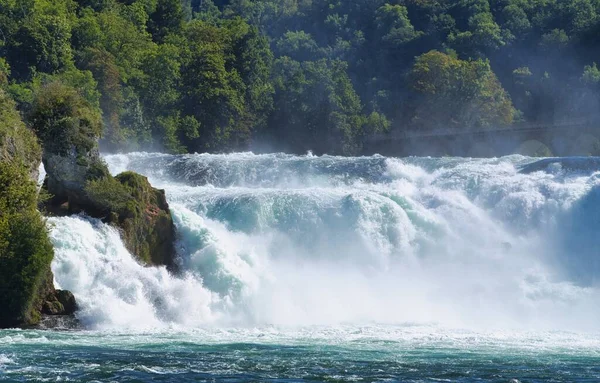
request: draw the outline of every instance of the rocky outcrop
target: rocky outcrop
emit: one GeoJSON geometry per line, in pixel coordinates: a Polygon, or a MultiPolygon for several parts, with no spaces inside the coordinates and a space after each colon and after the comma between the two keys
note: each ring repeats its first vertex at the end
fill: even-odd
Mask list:
{"type": "MultiPolygon", "coordinates": [[[[49,266],[47,266],[44,272],[33,307],[36,313],[53,316],[56,315],[73,315],[77,309],[77,304],[74,296],[70,291],[64,290],[59,290],[55,289],[53,281],[53,274],[49,266]]],[[[40,320],[35,320],[33,324],[37,324],[40,320]]]]}
{"type": "Polygon", "coordinates": [[[61,155],[44,150],[43,161],[45,170],[47,174],[46,187],[56,201],[67,202],[73,208],[80,204],[84,206],[92,202],[86,196],[85,189],[86,183],[90,180],[110,175],[107,168],[102,163],[96,150],[84,153],[80,153],[73,147],[67,154],[61,155]]]}
{"type": "Polygon", "coordinates": [[[132,172],[125,172],[115,177],[111,176],[99,157],[88,156],[87,160],[90,165],[77,164],[77,156],[62,156],[44,153],[44,163],[47,174],[46,186],[49,193],[53,196],[46,204],[47,211],[59,215],[77,214],[82,212],[92,217],[100,219],[118,228],[129,251],[136,256],[141,263],[150,266],[166,266],[173,270],[175,263],[175,229],[164,191],[152,187],[146,177],[132,172]]]}
{"type": "Polygon", "coordinates": [[[29,120],[43,143],[43,161],[47,175],[45,186],[52,197],[46,205],[49,212],[63,215],[83,212],[92,217],[98,218],[120,229],[125,243],[130,251],[144,264],[153,266],[158,265],[174,266],[174,252],[175,231],[169,208],[163,191],[153,188],[145,177],[131,172],[124,173],[113,178],[98,153],[98,136],[102,129],[101,119],[77,92],[59,84],[50,84],[37,95],[29,120]]]}
{"type": "Polygon", "coordinates": [[[125,172],[115,177],[105,177],[88,183],[85,190],[86,196],[91,202],[84,211],[92,214],[121,229],[123,239],[127,247],[142,263],[152,266],[165,265],[171,269],[175,267],[175,230],[174,225],[164,191],[152,187],[147,178],[133,172],[125,172]]]}
{"type": "MultiPolygon", "coordinates": [[[[124,209],[118,212],[118,225],[123,230],[125,242],[130,251],[148,265],[165,265],[171,269],[175,268],[175,229],[171,214],[164,191],[152,187],[147,178],[133,172],[126,172],[117,176],[116,180],[122,184],[129,192],[133,199],[124,209]]],[[[117,216],[111,213],[113,219],[117,216]]]]}
{"type": "Polygon", "coordinates": [[[71,292],[64,290],[55,290],[53,293],[46,297],[42,309],[42,313],[48,315],[70,315],[74,314],[77,309],[76,301],[74,296],[71,292]]]}

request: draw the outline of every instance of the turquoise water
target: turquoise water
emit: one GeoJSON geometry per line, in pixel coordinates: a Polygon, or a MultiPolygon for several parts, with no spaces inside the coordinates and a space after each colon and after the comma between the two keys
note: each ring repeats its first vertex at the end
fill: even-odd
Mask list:
{"type": "Polygon", "coordinates": [[[164,268],[148,268],[138,264],[123,244],[116,229],[83,215],[48,219],[55,255],[52,266],[57,286],[74,292],[80,306],[77,317],[83,331],[0,331],[0,381],[161,382],[207,381],[212,382],[278,381],[349,382],[600,382],[600,172],[597,158],[537,159],[516,156],[491,159],[295,156],[283,154],[175,155],[137,153],[104,157],[113,173],[131,169],[147,176],[154,185],[165,190],[177,229],[179,274],[173,276],[164,268]]]}
{"type": "Polygon", "coordinates": [[[418,326],[396,327],[392,326],[372,327],[342,327],[287,329],[268,328],[258,329],[216,329],[136,333],[31,331],[0,331],[0,382],[44,381],[101,382],[383,382],[600,382],[600,339],[597,335],[580,335],[568,333],[512,333],[508,332],[482,333],[418,326]]]}

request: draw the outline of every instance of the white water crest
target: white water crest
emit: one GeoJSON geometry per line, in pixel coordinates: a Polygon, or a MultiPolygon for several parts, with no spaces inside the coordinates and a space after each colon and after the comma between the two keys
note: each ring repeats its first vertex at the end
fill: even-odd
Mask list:
{"type": "Polygon", "coordinates": [[[451,327],[598,330],[599,298],[598,282],[600,267],[600,161],[592,159],[537,160],[516,155],[497,159],[347,157],[237,154],[223,155],[172,155],[145,153],[105,156],[113,174],[130,169],[148,176],[154,186],[165,189],[178,231],[182,276],[171,276],[162,268],[145,268],[137,264],[123,246],[116,231],[97,221],[81,217],[50,219],[56,255],[53,267],[57,284],[75,293],[82,309],[78,316],[88,325],[104,328],[235,326],[435,323],[451,327]]]}
{"type": "Polygon", "coordinates": [[[192,276],[174,277],[167,272],[166,268],[147,268],[138,264],[125,248],[117,231],[113,228],[97,220],[76,216],[64,218],[50,218],[49,222],[52,228],[51,237],[56,249],[53,269],[57,287],[75,292],[80,308],[78,316],[87,326],[99,328],[148,328],[159,327],[165,323],[170,323],[187,326],[209,323],[215,318],[209,306],[214,303],[214,295],[204,289],[200,281],[192,276]]]}

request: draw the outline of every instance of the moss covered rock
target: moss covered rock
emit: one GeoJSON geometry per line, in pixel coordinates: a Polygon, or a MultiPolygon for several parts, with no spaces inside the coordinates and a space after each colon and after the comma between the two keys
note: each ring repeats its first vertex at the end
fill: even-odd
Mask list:
{"type": "Polygon", "coordinates": [[[47,295],[42,307],[42,313],[49,315],[70,315],[74,314],[77,308],[76,300],[74,296],[71,292],[63,290],[56,290],[52,291],[47,295]]]}
{"type": "Polygon", "coordinates": [[[91,211],[105,221],[119,227],[122,231],[124,241],[128,249],[143,263],[147,265],[165,265],[173,269],[175,262],[174,256],[175,230],[169,207],[167,203],[164,191],[152,187],[147,178],[133,172],[125,172],[115,177],[106,177],[88,182],[86,186],[86,194],[93,204],[85,211],[91,211]]]}

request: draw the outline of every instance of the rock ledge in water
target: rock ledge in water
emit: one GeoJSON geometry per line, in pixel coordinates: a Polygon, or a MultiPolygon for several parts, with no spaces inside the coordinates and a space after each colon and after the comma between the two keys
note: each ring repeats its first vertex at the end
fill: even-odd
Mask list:
{"type": "Polygon", "coordinates": [[[93,203],[89,210],[93,211],[97,217],[104,221],[120,228],[122,232],[122,236],[127,248],[145,264],[155,266],[165,265],[170,268],[175,267],[175,229],[164,191],[152,187],[147,178],[133,172],[125,172],[115,177],[108,177],[87,183],[86,192],[93,203]]]}
{"type": "MultiPolygon", "coordinates": [[[[175,228],[164,191],[151,186],[147,178],[134,172],[125,172],[113,178],[107,171],[100,177],[87,175],[84,185],[77,193],[74,188],[69,188],[69,192],[61,195],[54,194],[53,198],[46,203],[46,209],[49,213],[57,215],[66,215],[84,213],[116,227],[120,230],[122,238],[127,248],[142,263],[149,266],[166,266],[173,270],[175,263],[175,228]]],[[[47,182],[50,193],[56,193],[61,188],[49,187],[57,181],[55,177],[53,183],[47,182]]],[[[95,168],[106,165],[97,160],[102,165],[96,165],[95,168]]]]}
{"type": "Polygon", "coordinates": [[[46,315],[70,315],[74,314],[77,309],[76,301],[74,295],[70,291],[62,290],[57,290],[48,296],[47,296],[42,308],[42,313],[46,315]]]}

